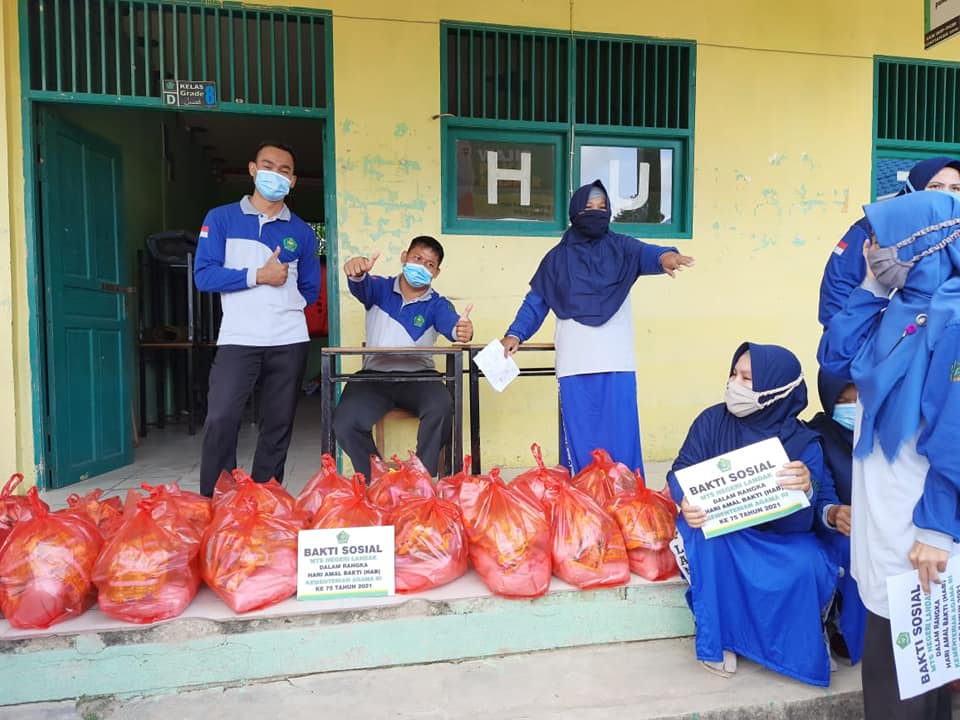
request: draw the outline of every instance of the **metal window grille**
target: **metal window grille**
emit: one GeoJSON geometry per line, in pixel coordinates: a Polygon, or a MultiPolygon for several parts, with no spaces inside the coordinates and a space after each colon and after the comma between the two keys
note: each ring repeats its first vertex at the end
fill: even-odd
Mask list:
{"type": "Polygon", "coordinates": [[[918,62],[879,59],[876,66],[876,104],[877,140],[905,141],[929,143],[960,143],[960,123],[957,118],[960,87],[960,64],[952,63],[918,62]]]}
{"type": "Polygon", "coordinates": [[[446,111],[464,118],[568,123],[569,38],[557,35],[452,26],[446,29],[446,66],[447,84],[446,111]]]}
{"type": "Polygon", "coordinates": [[[30,0],[27,4],[30,56],[30,90],[159,99],[163,79],[216,81],[221,101],[315,109],[327,107],[325,60],[328,17],[322,14],[191,4],[174,0],[30,0]]]}
{"type": "Polygon", "coordinates": [[[576,102],[575,121],[577,124],[691,130],[691,71],[692,45],[595,38],[576,38],[576,102]]]}
{"type": "Polygon", "coordinates": [[[567,123],[622,127],[692,130],[693,44],[588,36],[470,26],[449,25],[445,26],[446,56],[443,71],[446,81],[445,111],[460,118],[567,123]]]}

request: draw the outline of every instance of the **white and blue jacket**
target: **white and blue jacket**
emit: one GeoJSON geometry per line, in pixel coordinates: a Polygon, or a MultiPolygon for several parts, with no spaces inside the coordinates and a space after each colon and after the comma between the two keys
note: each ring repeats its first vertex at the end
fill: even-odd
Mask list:
{"type": "Polygon", "coordinates": [[[317,239],[311,227],[284,206],[280,214],[271,219],[259,212],[246,195],[241,201],[215,208],[208,213],[201,228],[194,273],[196,287],[203,292],[220,292],[223,314],[217,344],[261,347],[278,346],[309,341],[303,308],[317,299],[320,287],[320,264],[316,255],[317,239]],[[283,286],[257,285],[255,276],[277,247],[281,248],[278,261],[289,265],[287,280],[283,286]]]}
{"type": "MultiPolygon", "coordinates": [[[[398,277],[384,277],[367,274],[358,279],[349,278],[348,286],[351,292],[366,308],[366,343],[368,347],[433,347],[439,333],[451,341],[455,341],[454,329],[459,317],[452,303],[430,287],[423,295],[408,301],[403,299],[398,277]]],[[[410,372],[436,369],[433,355],[370,355],[364,357],[363,370],[382,372],[410,372]]]]}

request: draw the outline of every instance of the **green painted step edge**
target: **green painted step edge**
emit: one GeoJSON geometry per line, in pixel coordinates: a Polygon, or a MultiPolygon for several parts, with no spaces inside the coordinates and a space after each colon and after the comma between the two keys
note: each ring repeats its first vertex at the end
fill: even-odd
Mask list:
{"type": "Polygon", "coordinates": [[[557,593],[532,601],[512,601],[490,598],[438,602],[413,600],[400,606],[276,618],[227,621],[181,620],[137,630],[100,632],[72,636],[0,642],[5,670],[0,681],[0,705],[68,699],[83,696],[153,694],[211,685],[343,670],[444,661],[593,644],[634,641],[693,635],[692,617],[683,598],[686,585],[672,584],[557,593]]]}

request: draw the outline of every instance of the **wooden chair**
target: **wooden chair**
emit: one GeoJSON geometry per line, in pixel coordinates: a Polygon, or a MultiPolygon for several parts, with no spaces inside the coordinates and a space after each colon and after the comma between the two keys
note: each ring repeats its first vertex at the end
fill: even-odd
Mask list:
{"type": "MultiPolygon", "coordinates": [[[[383,458],[387,458],[391,455],[386,451],[384,437],[384,427],[386,422],[390,420],[417,419],[416,415],[407,410],[399,408],[393,408],[375,424],[373,428],[374,441],[378,451],[383,458]]],[[[447,447],[449,443],[444,443],[441,449],[438,467],[438,476],[442,477],[447,474],[447,447]]]]}

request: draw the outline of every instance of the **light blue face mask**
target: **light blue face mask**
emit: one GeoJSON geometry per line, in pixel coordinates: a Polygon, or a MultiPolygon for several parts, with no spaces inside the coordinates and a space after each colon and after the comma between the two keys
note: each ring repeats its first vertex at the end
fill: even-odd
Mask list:
{"type": "Polygon", "coordinates": [[[269,201],[274,202],[282,199],[290,192],[290,179],[278,173],[271,171],[262,169],[258,169],[254,180],[256,188],[262,197],[269,201]]]}
{"type": "Polygon", "coordinates": [[[431,284],[433,277],[429,271],[425,266],[408,262],[403,265],[403,273],[404,277],[409,284],[415,288],[421,288],[429,286],[431,284]]]}
{"type": "Polygon", "coordinates": [[[832,417],[835,421],[843,427],[849,430],[854,430],[856,415],[856,403],[839,403],[834,406],[832,417]]]}

